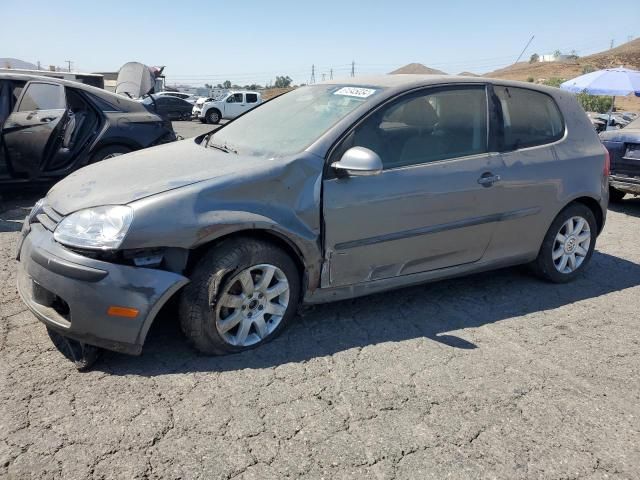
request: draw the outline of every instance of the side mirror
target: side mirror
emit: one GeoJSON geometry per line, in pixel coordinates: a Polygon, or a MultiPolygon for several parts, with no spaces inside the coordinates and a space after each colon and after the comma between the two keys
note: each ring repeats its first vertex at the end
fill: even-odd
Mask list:
{"type": "Polygon", "coordinates": [[[335,162],[330,166],[336,170],[342,171],[351,176],[366,176],[379,174],[383,169],[382,161],[378,154],[366,147],[353,147],[346,151],[338,162],[335,162]]]}

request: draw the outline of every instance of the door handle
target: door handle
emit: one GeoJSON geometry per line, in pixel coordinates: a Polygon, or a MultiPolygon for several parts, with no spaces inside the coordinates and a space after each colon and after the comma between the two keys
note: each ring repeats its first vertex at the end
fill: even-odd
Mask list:
{"type": "Polygon", "coordinates": [[[40,117],[40,122],[44,123],[48,123],[56,119],[58,117],[42,117],[41,119],[40,117]]]}
{"type": "Polygon", "coordinates": [[[484,187],[489,187],[493,185],[495,183],[501,180],[501,179],[500,175],[495,175],[490,172],[486,172],[477,180],[478,184],[482,185],[484,187]]]}

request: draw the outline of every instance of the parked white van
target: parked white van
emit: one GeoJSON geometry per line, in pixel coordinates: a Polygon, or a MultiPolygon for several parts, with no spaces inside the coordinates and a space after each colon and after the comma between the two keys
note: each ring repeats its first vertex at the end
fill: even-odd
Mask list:
{"type": "Polygon", "coordinates": [[[217,124],[222,119],[232,119],[242,114],[258,105],[262,102],[261,94],[254,91],[230,91],[219,99],[206,102],[201,105],[196,104],[193,109],[192,116],[199,119],[204,123],[217,124]]]}

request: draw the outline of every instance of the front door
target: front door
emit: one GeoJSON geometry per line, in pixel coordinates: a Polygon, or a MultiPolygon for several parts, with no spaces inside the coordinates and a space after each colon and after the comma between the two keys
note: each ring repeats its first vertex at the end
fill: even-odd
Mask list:
{"type": "Polygon", "coordinates": [[[61,129],[65,122],[66,114],[66,101],[63,87],[55,84],[37,81],[28,83],[23,91],[17,106],[4,123],[2,132],[8,158],[15,176],[26,178],[35,178],[45,169],[48,159],[56,153],[61,129]]]}
{"type": "Polygon", "coordinates": [[[429,89],[407,95],[379,109],[358,125],[335,151],[342,152],[352,146],[364,146],[378,153],[382,159],[384,168],[380,175],[324,179],[323,202],[325,226],[325,246],[329,263],[329,275],[323,277],[323,287],[346,285],[416,273],[480,261],[483,256],[495,227],[499,205],[498,190],[494,185],[500,180],[496,173],[502,166],[501,156],[488,153],[487,99],[484,85],[429,89]]]}

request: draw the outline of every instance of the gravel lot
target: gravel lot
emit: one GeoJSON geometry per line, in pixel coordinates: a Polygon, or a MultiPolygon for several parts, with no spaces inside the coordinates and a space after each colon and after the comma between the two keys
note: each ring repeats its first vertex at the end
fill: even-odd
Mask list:
{"type": "Polygon", "coordinates": [[[595,479],[640,477],[640,331],[637,324],[640,307],[640,199],[627,201],[611,213],[587,274],[571,285],[556,286],[540,282],[522,269],[510,269],[307,309],[279,339],[250,353],[220,358],[199,357],[185,345],[176,323],[176,310],[166,309],[153,327],[141,358],[106,353],[91,372],[81,374],[52,347],[43,326],[23,307],[16,292],[13,251],[22,217],[41,192],[4,192],[0,208],[0,478],[177,478],[380,478],[505,478],[595,479]]]}

